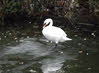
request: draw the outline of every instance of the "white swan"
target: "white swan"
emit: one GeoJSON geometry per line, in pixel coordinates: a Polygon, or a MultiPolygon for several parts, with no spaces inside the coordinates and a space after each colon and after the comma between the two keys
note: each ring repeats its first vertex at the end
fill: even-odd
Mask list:
{"type": "Polygon", "coordinates": [[[59,42],[63,42],[69,40],[73,40],[69,38],[68,38],[66,33],[60,28],[58,27],[52,26],[53,24],[53,20],[49,18],[45,20],[44,23],[44,24],[42,32],[45,37],[46,38],[51,41],[56,43],[57,45],[58,43],[59,42]]]}

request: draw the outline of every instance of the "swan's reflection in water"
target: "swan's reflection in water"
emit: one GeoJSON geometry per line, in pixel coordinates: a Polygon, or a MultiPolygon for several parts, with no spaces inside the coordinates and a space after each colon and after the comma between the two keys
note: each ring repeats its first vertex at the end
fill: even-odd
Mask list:
{"type": "Polygon", "coordinates": [[[42,38],[43,39],[39,38],[41,39],[33,38],[25,38],[27,39],[23,39],[23,41],[19,43],[19,44],[15,46],[11,46],[7,47],[9,49],[5,51],[4,56],[9,55],[13,56],[16,55],[17,55],[24,60],[31,60],[31,63],[30,61],[26,63],[29,65],[23,65],[27,67],[22,67],[22,65],[20,69],[20,67],[15,67],[14,71],[15,69],[20,70],[30,66],[34,63],[36,63],[36,62],[41,64],[41,67],[40,67],[43,73],[46,73],[55,72],[60,69],[61,69],[62,65],[63,67],[63,62],[69,59],[73,59],[73,57],[68,55],[66,52],[62,51],[62,49],[60,49],[65,47],[62,45],[58,46],[60,47],[55,48],[51,48],[50,45],[52,45],[47,42],[46,41],[46,40],[42,38]]]}

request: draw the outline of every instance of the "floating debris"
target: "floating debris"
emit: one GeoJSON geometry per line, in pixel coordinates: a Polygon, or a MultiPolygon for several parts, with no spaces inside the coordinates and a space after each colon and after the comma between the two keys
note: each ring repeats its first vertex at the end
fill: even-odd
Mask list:
{"type": "Polygon", "coordinates": [[[7,71],[9,72],[11,70],[8,69],[7,71]]]}
{"type": "Polygon", "coordinates": [[[86,54],[87,55],[89,55],[88,51],[86,54]]]}
{"type": "Polygon", "coordinates": [[[16,37],[13,39],[17,40],[19,38],[16,37]]]}
{"type": "Polygon", "coordinates": [[[29,36],[26,37],[29,38],[29,36]]]}
{"type": "Polygon", "coordinates": [[[18,42],[18,40],[15,41],[18,42]]]}
{"type": "Polygon", "coordinates": [[[72,68],[72,66],[71,65],[67,65],[67,68],[72,68]]]}
{"type": "Polygon", "coordinates": [[[24,62],[20,62],[19,64],[24,64],[24,62]]]}
{"type": "Polygon", "coordinates": [[[37,72],[35,70],[31,69],[30,72],[32,73],[37,72]]]}
{"type": "Polygon", "coordinates": [[[84,51],[80,50],[79,52],[80,54],[84,53],[84,51]]]}
{"type": "Polygon", "coordinates": [[[88,70],[91,70],[93,68],[89,67],[88,70]]]}
{"type": "Polygon", "coordinates": [[[90,34],[95,37],[95,34],[93,33],[90,34]]]}
{"type": "Polygon", "coordinates": [[[11,45],[11,43],[7,43],[7,45],[11,45]]]}
{"type": "Polygon", "coordinates": [[[85,37],[84,40],[87,40],[85,37]]]}
{"type": "Polygon", "coordinates": [[[83,44],[79,43],[78,43],[79,46],[83,44]]]}
{"type": "Polygon", "coordinates": [[[9,33],[9,35],[12,35],[12,33],[9,33]]]}
{"type": "Polygon", "coordinates": [[[63,51],[60,51],[61,54],[63,54],[63,51]]]}
{"type": "Polygon", "coordinates": [[[79,35],[74,35],[76,37],[79,35]]]}
{"type": "Polygon", "coordinates": [[[20,39],[22,40],[19,40],[19,42],[23,42],[25,40],[20,39]]]}
{"type": "Polygon", "coordinates": [[[4,35],[4,33],[1,34],[4,35]]]}
{"type": "Polygon", "coordinates": [[[5,39],[7,36],[4,36],[5,39]]]}
{"type": "Polygon", "coordinates": [[[28,23],[31,24],[31,22],[28,23]]]}

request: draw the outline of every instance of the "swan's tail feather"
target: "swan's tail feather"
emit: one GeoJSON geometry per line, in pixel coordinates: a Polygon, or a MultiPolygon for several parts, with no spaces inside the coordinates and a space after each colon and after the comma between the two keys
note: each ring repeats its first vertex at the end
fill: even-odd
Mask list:
{"type": "Polygon", "coordinates": [[[66,37],[65,40],[67,41],[72,40],[72,39],[66,37]]]}

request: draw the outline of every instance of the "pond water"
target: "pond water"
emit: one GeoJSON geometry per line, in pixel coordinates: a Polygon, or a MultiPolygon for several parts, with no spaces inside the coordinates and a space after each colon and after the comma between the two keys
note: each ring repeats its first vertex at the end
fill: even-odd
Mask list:
{"type": "Polygon", "coordinates": [[[0,73],[85,73],[99,73],[99,39],[97,36],[93,36],[90,34],[74,32],[74,30],[66,30],[68,37],[72,38],[72,41],[67,41],[63,43],[59,43],[57,47],[52,47],[56,44],[55,43],[51,43],[47,42],[47,41],[42,34],[40,30],[39,32],[38,29],[35,29],[35,32],[33,28],[29,28],[27,29],[10,29],[4,30],[3,28],[0,32],[0,73]]]}

